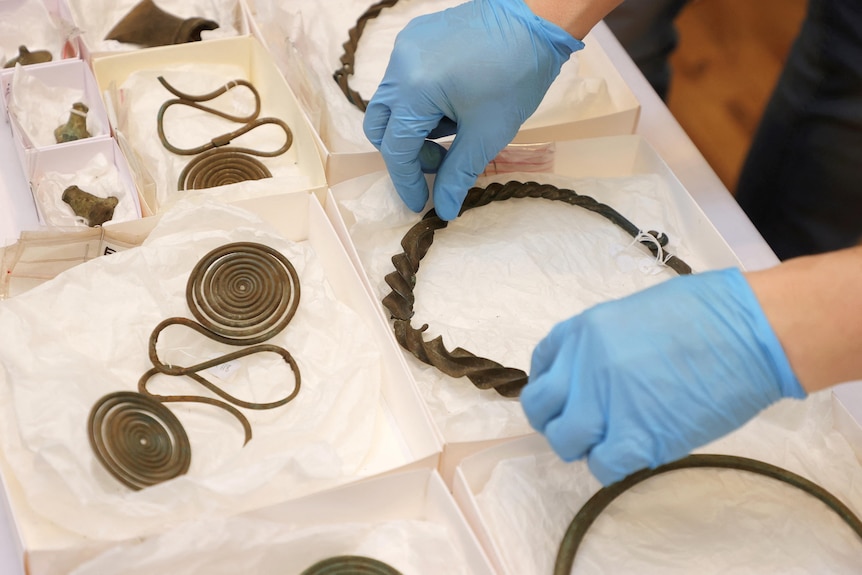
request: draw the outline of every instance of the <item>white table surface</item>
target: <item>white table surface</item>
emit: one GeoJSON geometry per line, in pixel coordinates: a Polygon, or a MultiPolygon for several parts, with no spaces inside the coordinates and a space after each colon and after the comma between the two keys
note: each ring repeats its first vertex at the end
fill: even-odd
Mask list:
{"type": "MultiPolygon", "coordinates": [[[[760,269],[774,265],[778,260],[736,203],[731,195],[664,104],[619,44],[606,26],[602,22],[591,33],[615,64],[642,106],[637,133],[642,136],[656,149],[738,256],[746,269],[760,269]]],[[[15,242],[20,229],[36,229],[37,223],[27,213],[33,211],[24,208],[30,197],[25,178],[14,155],[9,125],[0,120],[0,223],[0,247],[15,242]]],[[[24,575],[21,559],[18,555],[10,521],[6,520],[4,509],[0,506],[0,573],[7,575],[24,575]]]]}

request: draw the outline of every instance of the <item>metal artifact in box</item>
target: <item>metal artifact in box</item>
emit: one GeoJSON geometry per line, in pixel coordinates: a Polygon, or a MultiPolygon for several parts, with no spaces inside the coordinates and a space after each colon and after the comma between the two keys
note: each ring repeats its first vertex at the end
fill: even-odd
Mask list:
{"type": "Polygon", "coordinates": [[[154,226],[141,246],[75,266],[40,287],[0,303],[3,431],[0,462],[6,501],[17,538],[20,560],[32,574],[65,572],[114,545],[144,538],[184,521],[231,516],[408,467],[434,469],[442,447],[412,378],[313,191],[268,195],[227,204],[205,196],[190,198],[158,217],[141,220],[154,226]]]}
{"type": "Polygon", "coordinates": [[[202,572],[219,573],[252,572],[259,575],[333,573],[428,574],[491,575],[495,572],[437,472],[425,469],[398,473],[364,481],[229,518],[197,520],[107,551],[78,568],[74,575],[92,575],[112,571],[132,574],[165,571],[177,575],[190,575],[202,572]]]}
{"type": "MultiPolygon", "coordinates": [[[[296,93],[315,130],[326,158],[327,179],[331,184],[384,168],[383,160],[363,134],[362,127],[364,104],[372,95],[382,79],[397,33],[411,18],[459,4],[461,0],[409,2],[370,3],[360,0],[343,0],[335,2],[316,2],[312,0],[284,3],[256,0],[248,3],[251,30],[264,41],[276,57],[279,67],[296,93]]],[[[632,133],[637,123],[639,104],[596,40],[588,35],[585,49],[575,54],[564,67],[537,111],[526,122],[514,139],[514,143],[536,143],[567,139],[632,133]]]]}
{"type": "Polygon", "coordinates": [[[493,446],[464,458],[455,469],[453,494],[499,574],[580,572],[616,573],[622,570],[647,574],[675,572],[723,573],[743,567],[746,572],[775,575],[800,570],[804,572],[854,573],[862,559],[862,541],[858,517],[862,510],[862,488],[858,483],[859,463],[845,435],[833,428],[830,392],[820,392],[803,401],[784,401],[767,409],[743,427],[695,451],[694,458],[749,461],[749,469],[704,466],[660,472],[639,483],[625,480],[604,489],[590,473],[585,460],[564,463],[537,434],[493,446]],[[781,472],[767,475],[755,470],[780,468],[781,472]]]}
{"type": "Polygon", "coordinates": [[[369,174],[331,187],[327,210],[382,313],[401,342],[407,360],[445,441],[441,473],[448,482],[459,459],[485,445],[532,432],[517,400],[518,388],[526,382],[532,350],[554,325],[599,302],[617,298],[685,273],[740,265],[737,257],[655,151],[638,135],[565,141],[546,146],[542,162],[536,162],[536,147],[530,147],[527,163],[519,164],[517,151],[512,152],[503,172],[480,177],[471,196],[480,201],[447,225],[431,213],[423,218],[404,207],[386,173],[369,174]],[[540,164],[544,172],[522,171],[540,164]]]}
{"type": "Polygon", "coordinates": [[[64,12],[63,0],[13,0],[0,3],[0,66],[10,68],[19,63],[26,66],[38,65],[49,62],[78,57],[77,32],[74,25],[64,12]]]}

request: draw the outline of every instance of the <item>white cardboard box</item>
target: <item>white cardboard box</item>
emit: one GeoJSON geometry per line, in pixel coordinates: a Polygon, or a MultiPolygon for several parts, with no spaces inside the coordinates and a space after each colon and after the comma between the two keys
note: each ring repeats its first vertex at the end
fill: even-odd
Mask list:
{"type": "Polygon", "coordinates": [[[142,573],[166,570],[172,573],[228,572],[238,566],[251,570],[258,575],[297,573],[323,559],[343,555],[360,555],[382,561],[404,573],[491,575],[495,573],[469,526],[436,471],[425,469],[397,473],[364,481],[227,519],[215,526],[212,521],[203,520],[112,550],[80,571],[80,575],[95,575],[107,567],[140,569],[142,573]],[[460,562],[451,564],[446,561],[458,557],[460,562]]]}
{"type": "MultiPolygon", "coordinates": [[[[76,90],[83,93],[83,101],[88,107],[87,117],[92,136],[86,140],[110,139],[110,126],[101,95],[92,72],[85,62],[77,59],[68,59],[55,62],[21,68],[21,73],[31,77],[49,88],[76,90]]],[[[81,141],[40,145],[34,142],[22,126],[22,120],[8,107],[16,71],[11,69],[0,72],[0,91],[3,95],[2,102],[7,118],[11,126],[17,154],[26,176],[32,179],[36,155],[43,151],[65,148],[81,141]]],[[[69,116],[67,111],[61,118],[45,117],[39,121],[50,122],[49,128],[58,126],[65,123],[69,116]]]]}
{"type": "MultiPolygon", "coordinates": [[[[283,22],[284,18],[270,2],[259,0],[246,0],[251,32],[262,40],[274,54],[278,65],[296,94],[315,131],[326,163],[327,180],[331,185],[368,173],[385,169],[382,156],[368,144],[368,151],[340,149],[323,133],[320,107],[328,104],[321,102],[322,93],[325,101],[329,94],[319,88],[321,82],[333,83],[331,77],[321,78],[314,76],[308,63],[309,52],[319,50],[318,39],[296,38],[291,35],[298,23],[283,22]]],[[[576,119],[561,119],[557,121],[526,122],[512,143],[526,144],[634,133],[641,106],[604,51],[597,39],[589,34],[585,40],[586,47],[575,55],[579,62],[579,75],[588,78],[600,78],[606,86],[606,100],[598,110],[586,110],[576,119]]],[[[348,36],[345,28],[344,39],[338,39],[338,46],[348,36]]],[[[345,98],[339,92],[339,105],[345,98]]],[[[362,94],[367,100],[372,94],[362,94]]],[[[360,123],[362,115],[355,114],[360,123]]],[[[380,17],[385,17],[385,10],[380,17]]]]}
{"type": "MultiPolygon", "coordinates": [[[[678,232],[691,252],[695,253],[709,270],[741,265],[737,257],[665,163],[641,136],[613,136],[611,137],[558,142],[550,146],[554,174],[571,178],[611,178],[647,174],[657,175],[666,185],[670,195],[679,228],[678,232]]],[[[349,229],[354,223],[352,214],[343,209],[342,203],[357,197],[382,177],[382,173],[373,173],[332,186],[325,207],[329,216],[364,280],[372,299],[379,301],[381,296],[375,286],[381,278],[370,278],[352,240],[349,229]]],[[[441,474],[447,482],[451,481],[455,467],[462,458],[477,451],[508,440],[511,436],[496,437],[491,436],[471,441],[454,441],[445,438],[445,433],[441,430],[444,440],[444,449],[440,468],[441,474]]],[[[388,312],[380,305],[379,310],[384,318],[388,318],[388,312]]],[[[637,214],[624,214],[632,220],[637,214]]],[[[464,385],[471,385],[465,378],[464,385]]]]}
{"type": "MultiPolygon", "coordinates": [[[[18,47],[23,44],[32,52],[47,50],[52,53],[52,61],[70,58],[77,58],[79,48],[73,24],[64,11],[65,7],[62,0],[9,1],[0,2],[0,49],[1,65],[18,56],[18,47]]],[[[39,66],[43,64],[33,64],[29,66],[39,66]]]]}
{"type": "MultiPolygon", "coordinates": [[[[292,132],[293,143],[284,156],[272,159],[281,162],[294,162],[298,173],[303,176],[302,185],[284,183],[281,192],[319,188],[326,183],[322,162],[314,140],[313,133],[299,108],[293,93],[276,67],[270,55],[257,39],[249,36],[244,36],[149,49],[95,58],[92,65],[98,86],[105,98],[112,124],[117,127],[119,114],[136,113],[122,108],[120,103],[124,96],[116,91],[132,73],[149,69],[160,71],[188,65],[200,66],[205,71],[207,66],[232,65],[245,71],[247,80],[255,86],[260,96],[262,108],[267,115],[274,116],[286,122],[292,132]]],[[[159,209],[152,188],[140,189],[148,182],[152,183],[152,176],[140,172],[141,162],[134,157],[133,142],[131,151],[124,144],[124,151],[129,158],[129,162],[143,200],[142,205],[144,213],[158,213],[159,209]]],[[[231,200],[230,186],[225,186],[224,194],[231,200]]],[[[155,87],[164,92],[167,100],[171,96],[156,83],[155,87]]],[[[128,141],[122,133],[119,138],[121,145],[128,141]]],[[[271,188],[267,183],[262,183],[261,188],[271,188]]],[[[209,188],[213,194],[217,188],[209,188]]],[[[153,116],[153,126],[157,122],[153,116]]]]}
{"type": "MultiPolygon", "coordinates": [[[[237,201],[236,206],[247,208],[274,226],[285,238],[296,241],[308,240],[324,267],[327,281],[338,299],[364,319],[368,327],[368,343],[380,351],[382,365],[381,398],[374,443],[358,476],[347,482],[409,468],[428,469],[435,468],[442,448],[424,405],[412,385],[402,356],[392,345],[389,333],[373,303],[369,299],[316,197],[312,192],[299,192],[237,201]]],[[[59,526],[37,514],[25,501],[15,472],[5,457],[1,461],[4,490],[3,505],[7,507],[7,517],[12,521],[19,555],[28,574],[67,572],[75,565],[116,543],[81,536],[59,526]]],[[[136,229],[145,224],[153,226],[160,216],[130,222],[136,229]]]]}

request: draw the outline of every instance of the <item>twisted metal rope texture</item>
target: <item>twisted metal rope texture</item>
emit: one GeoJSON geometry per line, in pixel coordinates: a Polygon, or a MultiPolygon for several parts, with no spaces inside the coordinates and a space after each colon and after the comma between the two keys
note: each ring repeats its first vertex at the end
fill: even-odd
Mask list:
{"type": "Polygon", "coordinates": [[[160,76],[158,81],[176,97],[163,103],[157,115],[157,130],[162,145],[171,152],[180,155],[197,155],[181,172],[177,184],[178,190],[203,189],[246,181],[268,178],[273,175],[262,162],[253,156],[274,157],[283,154],[291,147],[293,140],[292,132],[285,122],[275,117],[258,118],[261,106],[259,92],[250,82],[240,79],[234,80],[208,93],[201,95],[190,95],[179,91],[160,76]],[[234,131],[217,136],[209,142],[193,148],[178,148],[169,142],[165,133],[164,123],[167,110],[174,105],[188,106],[244,125],[234,131]],[[256,128],[268,124],[274,124],[285,132],[285,142],[281,147],[273,151],[256,150],[248,147],[228,146],[231,141],[256,128]],[[233,115],[202,104],[238,87],[243,87],[252,92],[255,104],[254,112],[246,116],[233,115]]]}
{"type": "Polygon", "coordinates": [[[567,575],[571,573],[576,553],[588,529],[606,507],[616,498],[630,488],[648,479],[673,470],[688,468],[723,468],[741,470],[773,478],[798,488],[820,500],[841,517],[861,539],[862,537],[862,521],[844,504],[835,496],[820,486],[788,470],[760,461],[737,456],[723,455],[699,454],[686,457],[674,462],[652,469],[645,469],[600,490],[583,505],[569,526],[560,545],[554,569],[554,575],[567,575]]]}
{"type": "Polygon", "coordinates": [[[172,412],[156,400],[134,392],[117,392],[103,396],[90,412],[88,424],[90,444],[100,462],[115,478],[130,488],[138,490],[187,473],[191,459],[191,452],[188,438],[180,422],[172,412]]]}
{"type": "Polygon", "coordinates": [[[333,73],[333,78],[349,102],[364,113],[369,103],[360,94],[349,86],[349,79],[355,72],[355,58],[361,36],[369,20],[377,17],[385,8],[394,6],[399,0],[381,0],[370,7],[359,17],[355,26],[348,31],[348,40],[343,44],[344,52],[340,58],[342,66],[333,73]]]}
{"type": "MultiPolygon", "coordinates": [[[[529,376],[522,370],[504,366],[492,360],[480,357],[460,347],[450,351],[445,347],[441,335],[426,342],[422,333],[428,329],[427,323],[416,330],[409,321],[414,313],[415,296],[413,292],[420,263],[432,244],[435,232],[446,227],[448,223],[438,217],[433,208],[406,233],[401,242],[403,252],[392,257],[395,270],[384,277],[391,290],[381,301],[391,315],[395,337],[400,345],[421,361],[453,377],[466,377],[479,389],[494,389],[504,397],[517,397],[527,382],[529,376]]],[[[562,202],[589,210],[604,217],[618,226],[635,239],[642,237],[640,229],[611,207],[571,190],[534,182],[511,181],[505,184],[493,183],[484,188],[476,187],[469,190],[460,213],[498,201],[503,201],[512,198],[540,198],[562,202]]],[[[667,236],[651,230],[650,235],[655,241],[637,240],[654,255],[661,257],[666,265],[681,275],[690,274],[692,269],[683,261],[662,249],[668,242],[667,236]]]]}
{"type": "Polygon", "coordinates": [[[320,561],[302,571],[300,575],[402,575],[399,571],[381,561],[369,557],[353,555],[344,555],[329,558],[320,561]]]}
{"type": "MultiPolygon", "coordinates": [[[[172,449],[190,459],[191,448],[187,436],[173,414],[162,403],[195,402],[219,407],[234,416],[242,424],[246,444],[253,436],[248,419],[235,406],[257,410],[272,409],[286,404],[296,397],[301,387],[300,371],[292,355],[282,347],[262,343],[284,329],[296,312],[300,296],[298,275],[288,259],[269,246],[251,242],[235,242],[212,250],[197,262],[187,282],[186,299],[191,312],[200,323],[181,317],[168,318],[157,325],[149,338],[149,356],[153,366],[138,380],[138,393],[124,392],[122,398],[136,406],[142,403],[158,414],[147,418],[151,428],[156,425],[152,418],[171,423],[166,438],[159,436],[158,444],[163,445],[171,439],[174,443],[172,449]],[[254,354],[263,352],[279,354],[291,370],[296,382],[289,394],[275,401],[264,403],[248,402],[235,397],[201,376],[199,372],[254,354]],[[184,325],[209,338],[224,344],[247,347],[192,366],[176,366],[161,362],[157,352],[158,337],[163,330],[172,325],[184,325]],[[160,395],[150,392],[146,385],[152,377],[159,374],[171,376],[187,376],[222,399],[193,395],[160,395]]],[[[112,394],[102,399],[91,411],[89,423],[91,444],[105,467],[127,486],[137,489],[186,473],[189,465],[171,465],[168,469],[156,471],[142,461],[137,467],[127,462],[142,458],[142,449],[118,431],[137,428],[99,423],[106,417],[99,414],[113,408],[112,394]]],[[[130,413],[138,418],[143,408],[134,408],[130,413]]],[[[156,438],[142,442],[156,444],[156,438]]]]}

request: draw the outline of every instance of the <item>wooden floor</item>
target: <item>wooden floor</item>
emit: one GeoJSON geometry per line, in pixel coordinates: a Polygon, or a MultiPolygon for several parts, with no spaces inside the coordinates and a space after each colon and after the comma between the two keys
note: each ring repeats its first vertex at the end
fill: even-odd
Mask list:
{"type": "Polygon", "coordinates": [[[674,74],[668,101],[669,108],[729,190],[734,191],[739,172],[757,124],[805,13],[806,0],[694,0],[685,8],[677,21],[681,41],[672,59],[674,74]]]}

